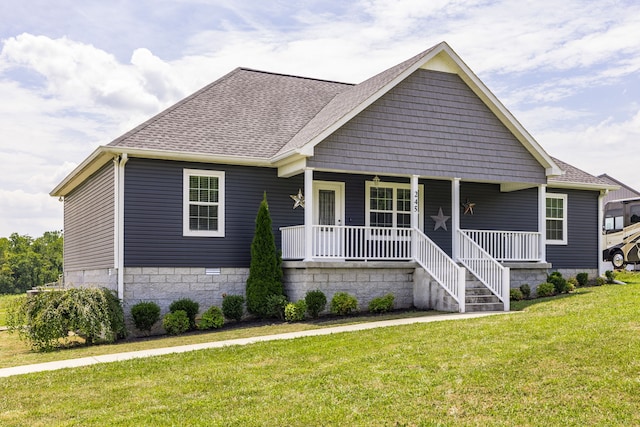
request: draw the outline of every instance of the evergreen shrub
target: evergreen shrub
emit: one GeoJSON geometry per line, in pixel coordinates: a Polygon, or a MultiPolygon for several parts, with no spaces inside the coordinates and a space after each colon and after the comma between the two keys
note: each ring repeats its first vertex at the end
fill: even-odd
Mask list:
{"type": "Polygon", "coordinates": [[[307,311],[312,318],[317,318],[322,311],[326,308],[327,300],[326,296],[322,291],[318,290],[314,290],[312,291],[308,291],[305,296],[305,301],[307,305],[307,311]]]}
{"type": "Polygon", "coordinates": [[[588,273],[584,272],[583,272],[576,274],[576,279],[580,287],[581,286],[586,286],[588,283],[588,273]]]}
{"type": "Polygon", "coordinates": [[[531,289],[529,285],[530,284],[522,284],[519,288],[522,294],[524,299],[529,299],[531,296],[531,289]]]}
{"type": "Polygon", "coordinates": [[[304,299],[302,299],[295,303],[288,303],[285,307],[285,320],[289,322],[298,321],[304,320],[305,314],[307,310],[307,305],[304,299]]]}
{"type": "Polygon", "coordinates": [[[153,326],[160,318],[161,309],[155,302],[140,302],[131,307],[131,315],[136,328],[141,331],[150,332],[153,326]]]}
{"type": "Polygon", "coordinates": [[[245,298],[241,295],[223,295],[222,307],[222,311],[225,317],[228,319],[239,321],[242,319],[244,312],[244,306],[245,298]]]}
{"type": "Polygon", "coordinates": [[[199,304],[191,299],[185,298],[183,299],[177,300],[171,303],[169,307],[170,312],[183,311],[185,312],[188,318],[189,322],[189,329],[196,329],[196,317],[198,313],[199,309],[199,304]]]}
{"type": "Polygon", "coordinates": [[[544,297],[553,296],[555,293],[555,285],[552,283],[550,283],[546,282],[548,283],[543,283],[538,285],[536,292],[537,296],[540,297],[544,297]]]}

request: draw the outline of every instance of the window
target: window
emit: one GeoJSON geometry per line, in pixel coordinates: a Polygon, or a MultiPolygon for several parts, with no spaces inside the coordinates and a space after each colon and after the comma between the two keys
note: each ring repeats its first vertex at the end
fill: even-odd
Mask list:
{"type": "Polygon", "coordinates": [[[547,244],[567,244],[567,194],[550,194],[548,193],[546,197],[546,236],[547,244]]]}
{"type": "MultiPolygon", "coordinates": [[[[386,227],[411,228],[411,193],[410,184],[390,183],[380,183],[376,185],[372,182],[366,182],[366,225],[373,227],[386,227]]],[[[419,185],[419,227],[422,231],[422,214],[423,186],[419,185]]]]}
{"type": "Polygon", "coordinates": [[[225,184],[225,174],[221,171],[213,171],[185,169],[183,175],[183,236],[224,237],[224,220],[225,208],[224,204],[225,184]]]}

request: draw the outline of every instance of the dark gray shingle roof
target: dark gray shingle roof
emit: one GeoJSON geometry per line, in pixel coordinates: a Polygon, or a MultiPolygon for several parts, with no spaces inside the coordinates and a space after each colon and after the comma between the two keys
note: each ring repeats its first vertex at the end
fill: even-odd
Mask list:
{"type": "Polygon", "coordinates": [[[553,160],[565,173],[564,175],[556,176],[549,178],[549,182],[566,183],[591,184],[593,185],[606,187],[611,185],[609,183],[580,169],[573,166],[554,157],[553,160]]]}
{"type": "Polygon", "coordinates": [[[192,153],[260,158],[270,159],[336,95],[352,87],[348,84],[258,71],[239,68],[181,101],[110,143],[110,146],[192,153]]]}

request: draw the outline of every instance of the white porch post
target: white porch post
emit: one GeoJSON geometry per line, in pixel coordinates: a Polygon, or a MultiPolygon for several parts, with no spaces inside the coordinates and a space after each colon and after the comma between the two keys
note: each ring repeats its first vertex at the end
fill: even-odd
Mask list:
{"type": "Polygon", "coordinates": [[[458,236],[458,232],[460,228],[460,178],[454,178],[452,182],[452,203],[451,208],[452,230],[452,257],[455,262],[458,262],[459,257],[458,236]]]}
{"type": "Polygon", "coordinates": [[[601,190],[598,199],[598,224],[597,228],[598,250],[598,275],[604,275],[606,268],[604,265],[603,256],[603,236],[604,214],[604,198],[608,191],[609,190],[601,190]]]}
{"type": "Polygon", "coordinates": [[[546,185],[543,184],[538,186],[538,206],[539,210],[538,217],[538,232],[540,233],[539,250],[538,257],[540,262],[546,262],[546,185]]]}
{"type": "Polygon", "coordinates": [[[313,221],[313,211],[314,207],[313,192],[313,169],[306,168],[304,172],[304,194],[305,202],[304,219],[305,233],[304,231],[305,239],[305,261],[311,261],[313,257],[313,231],[312,227],[313,221]]]}
{"type": "Polygon", "coordinates": [[[411,175],[411,195],[412,199],[411,212],[411,225],[413,232],[412,236],[411,249],[411,254],[412,258],[415,258],[417,253],[417,238],[415,230],[419,230],[419,212],[420,208],[419,203],[419,198],[418,175],[411,175]]]}

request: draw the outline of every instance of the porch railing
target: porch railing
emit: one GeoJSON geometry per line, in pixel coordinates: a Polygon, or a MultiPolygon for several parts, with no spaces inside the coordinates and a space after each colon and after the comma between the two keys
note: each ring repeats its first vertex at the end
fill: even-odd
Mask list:
{"type": "Polygon", "coordinates": [[[475,276],[502,301],[504,307],[504,311],[509,311],[510,295],[509,296],[510,282],[509,268],[503,266],[485,250],[473,240],[463,231],[459,230],[457,233],[457,239],[459,254],[459,261],[475,276]]]}
{"type": "Polygon", "coordinates": [[[416,238],[416,253],[414,257],[415,261],[431,275],[458,303],[460,312],[465,312],[465,269],[459,266],[443,251],[435,243],[419,230],[414,230],[416,238]]]}
{"type": "Polygon", "coordinates": [[[504,231],[474,230],[470,230],[466,229],[461,231],[494,258],[500,261],[540,261],[540,233],[536,232],[504,231]]]}
{"type": "MultiPolygon", "coordinates": [[[[315,259],[383,260],[412,260],[411,245],[413,229],[407,228],[371,227],[359,226],[342,226],[312,225],[312,250],[311,257],[315,259]]],[[[305,258],[305,235],[304,226],[281,227],[283,259],[300,259],[305,258]]]]}

